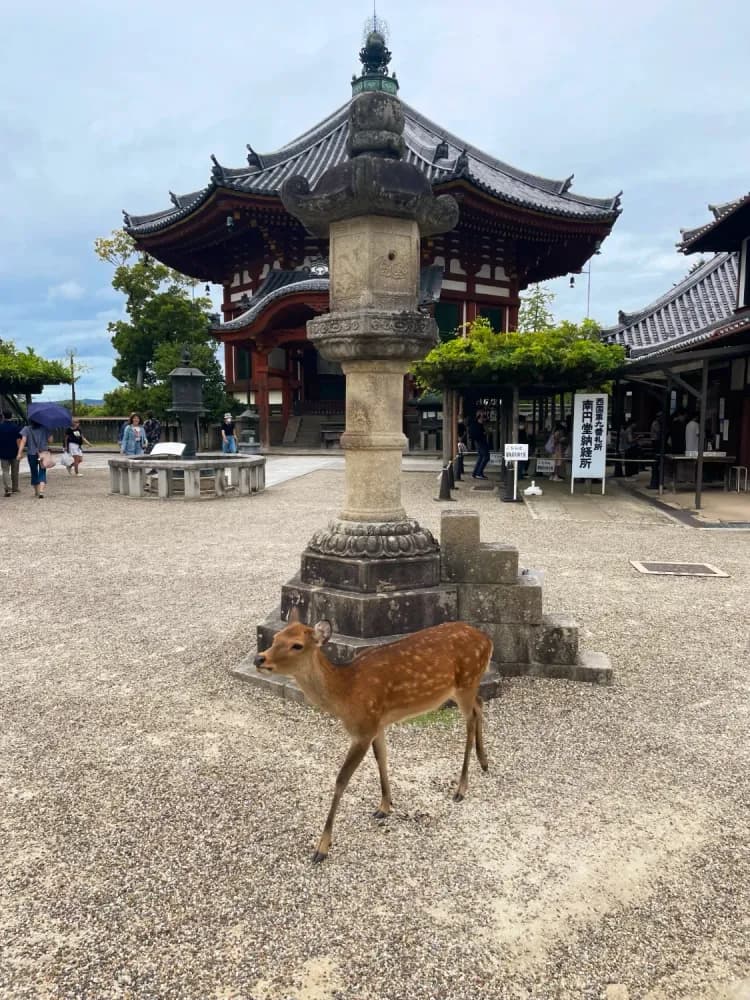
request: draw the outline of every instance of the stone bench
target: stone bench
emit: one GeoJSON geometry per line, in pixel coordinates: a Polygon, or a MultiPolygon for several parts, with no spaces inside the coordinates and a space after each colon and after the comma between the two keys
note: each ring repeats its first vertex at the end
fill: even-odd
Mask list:
{"type": "Polygon", "coordinates": [[[338,444],[341,436],[346,428],[343,424],[334,423],[324,424],[321,425],[320,432],[321,442],[325,447],[329,447],[329,445],[338,444]]]}
{"type": "Polygon", "coordinates": [[[110,493],[140,498],[155,494],[150,485],[155,477],[157,486],[156,495],[162,499],[169,499],[177,495],[175,488],[176,480],[183,483],[181,494],[185,499],[201,499],[201,478],[211,478],[212,488],[205,498],[223,497],[236,490],[243,497],[265,489],[265,457],[217,454],[197,455],[191,458],[179,457],[162,458],[148,455],[134,457],[120,456],[109,460],[110,482],[110,493]]]}

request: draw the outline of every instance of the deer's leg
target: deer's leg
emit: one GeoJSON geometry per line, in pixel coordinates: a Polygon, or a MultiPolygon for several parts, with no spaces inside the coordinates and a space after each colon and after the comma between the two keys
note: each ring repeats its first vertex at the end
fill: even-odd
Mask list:
{"type": "Polygon", "coordinates": [[[352,742],[344,762],[337,776],[334,794],[321,838],[312,860],[317,863],[324,861],[328,854],[331,842],[333,825],[338,805],[352,775],[364,758],[372,740],[368,738],[363,740],[356,740],[352,742]]]}
{"type": "Polygon", "coordinates": [[[475,709],[475,696],[473,692],[462,691],[456,691],[455,698],[466,721],[466,738],[463,763],[457,789],[453,797],[454,801],[459,802],[463,800],[468,788],[468,771],[471,754],[476,742],[477,722],[477,717],[475,709]]]}
{"type": "Polygon", "coordinates": [[[392,810],[392,801],[387,766],[387,751],[384,731],[381,730],[372,742],[372,747],[379,771],[381,790],[381,801],[378,810],[373,814],[376,819],[384,819],[392,810]]]}
{"type": "Polygon", "coordinates": [[[476,754],[481,767],[483,771],[488,771],[488,761],[484,746],[483,733],[483,706],[482,699],[477,695],[475,702],[476,728],[476,754]]]}

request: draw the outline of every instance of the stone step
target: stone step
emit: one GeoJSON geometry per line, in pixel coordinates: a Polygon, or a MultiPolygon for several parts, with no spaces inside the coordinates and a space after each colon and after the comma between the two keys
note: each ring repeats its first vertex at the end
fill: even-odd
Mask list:
{"type": "Polygon", "coordinates": [[[562,664],[531,662],[505,662],[496,665],[498,672],[505,677],[513,677],[526,676],[538,678],[561,679],[602,684],[612,684],[614,680],[613,670],[609,656],[604,653],[587,651],[579,652],[575,664],[562,664]]]}

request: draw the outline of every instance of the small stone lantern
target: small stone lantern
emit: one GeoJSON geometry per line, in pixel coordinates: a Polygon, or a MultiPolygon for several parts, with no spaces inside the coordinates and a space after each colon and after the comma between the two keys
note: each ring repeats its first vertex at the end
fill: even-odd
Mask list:
{"type": "Polygon", "coordinates": [[[181,439],[185,444],[184,457],[194,457],[198,448],[199,438],[198,418],[205,412],[203,405],[203,383],[206,377],[199,369],[190,366],[189,350],[186,346],[182,351],[181,366],[171,371],[169,375],[172,386],[172,407],[167,411],[175,414],[180,424],[181,439]]]}

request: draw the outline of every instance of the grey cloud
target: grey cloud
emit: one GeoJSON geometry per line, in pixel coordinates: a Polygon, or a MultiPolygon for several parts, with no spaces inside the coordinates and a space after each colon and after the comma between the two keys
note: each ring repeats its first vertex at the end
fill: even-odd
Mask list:
{"type": "MultiPolygon", "coordinates": [[[[120,225],[122,207],[138,214],[167,207],[169,188],[181,193],[203,186],[209,177],[211,152],[228,166],[243,164],[245,142],[262,151],[278,148],[346,101],[367,8],[355,12],[331,0],[243,5],[223,13],[196,0],[114,3],[105,0],[76,0],[65,7],[47,0],[31,0],[4,13],[0,90],[0,184],[5,218],[0,228],[1,330],[45,353],[57,351],[62,337],[77,336],[94,359],[99,386],[110,387],[112,361],[103,308],[110,269],[93,257],[92,240],[120,225]],[[79,300],[54,297],[60,313],[51,319],[45,311],[46,290],[68,284],[87,289],[79,300]]],[[[673,250],[680,228],[706,220],[706,203],[727,200],[750,188],[746,41],[750,33],[750,5],[736,0],[711,5],[635,0],[628,5],[590,0],[544,0],[511,8],[482,0],[456,7],[453,2],[407,0],[385,11],[403,98],[450,130],[518,167],[560,179],[575,171],[574,190],[603,197],[624,188],[624,214],[592,269],[592,314],[613,323],[619,308],[639,307],[663,293],[691,264],[673,250]]],[[[586,307],[581,278],[572,291],[566,279],[556,282],[558,314],[579,319],[586,307]]]]}

